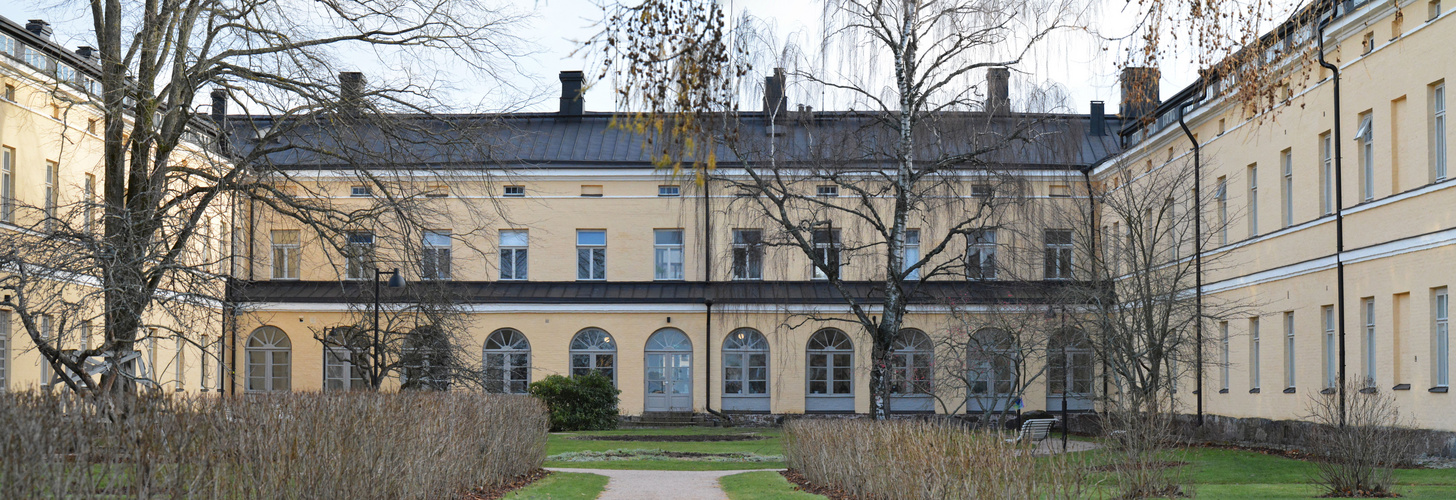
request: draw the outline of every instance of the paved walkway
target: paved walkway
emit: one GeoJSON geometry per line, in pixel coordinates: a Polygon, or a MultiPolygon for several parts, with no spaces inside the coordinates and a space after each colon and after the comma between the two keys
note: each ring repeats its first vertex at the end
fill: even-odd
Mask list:
{"type": "Polygon", "coordinates": [[[680,471],[547,468],[553,471],[597,474],[608,477],[609,481],[599,500],[728,500],[717,481],[722,477],[739,473],[779,469],[732,470],[718,471],[680,471]]]}

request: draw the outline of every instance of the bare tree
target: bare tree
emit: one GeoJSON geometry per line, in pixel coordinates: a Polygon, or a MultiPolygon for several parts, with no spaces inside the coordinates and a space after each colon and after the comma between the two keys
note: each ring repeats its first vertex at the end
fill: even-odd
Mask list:
{"type": "Polygon", "coordinates": [[[510,29],[518,18],[509,9],[471,0],[326,0],[322,2],[200,0],[133,5],[118,1],[89,0],[99,57],[98,77],[78,76],[77,92],[57,87],[52,98],[99,110],[104,124],[98,198],[20,208],[22,231],[6,232],[4,266],[18,271],[2,278],[15,294],[5,304],[14,308],[48,363],[77,375],[66,384],[89,394],[127,393],[132,376],[123,365],[139,340],[158,332],[196,343],[202,320],[226,304],[225,278],[239,270],[224,253],[242,242],[232,234],[245,222],[236,219],[266,212],[295,224],[339,252],[349,251],[349,235],[363,225],[382,221],[415,235],[430,222],[429,183],[455,175],[439,166],[489,157],[490,146],[470,142],[481,122],[433,115],[440,102],[430,80],[404,71],[391,80],[367,86],[360,77],[334,83],[344,61],[373,51],[410,56],[411,64],[426,65],[434,55],[448,55],[491,77],[517,52],[510,29]],[[333,203],[322,174],[337,173],[373,190],[370,204],[333,203]],[[102,333],[100,344],[64,347],[57,340],[99,317],[102,333]],[[229,99],[256,115],[238,127],[223,123],[229,99]],[[196,97],[209,86],[231,92],[212,94],[213,118],[196,114],[196,97]],[[104,358],[109,367],[99,372],[85,367],[90,357],[104,358]],[[47,332],[44,317],[67,318],[47,332]]]}

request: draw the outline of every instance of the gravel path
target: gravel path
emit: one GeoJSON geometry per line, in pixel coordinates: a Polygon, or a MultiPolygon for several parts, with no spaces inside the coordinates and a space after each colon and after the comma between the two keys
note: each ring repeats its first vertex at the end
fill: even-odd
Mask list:
{"type": "Polygon", "coordinates": [[[718,481],[721,477],[741,473],[773,469],[708,471],[611,470],[601,469],[548,468],[553,471],[597,474],[608,477],[609,481],[599,500],[727,500],[726,496],[720,487],[718,481]]]}

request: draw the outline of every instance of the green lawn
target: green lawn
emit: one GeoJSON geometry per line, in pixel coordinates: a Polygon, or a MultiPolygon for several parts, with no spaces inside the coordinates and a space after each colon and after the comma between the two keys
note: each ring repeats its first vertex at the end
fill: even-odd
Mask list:
{"type": "Polygon", "coordinates": [[[753,428],[692,428],[642,429],[554,433],[548,437],[546,467],[648,470],[730,470],[784,468],[784,464],[777,458],[782,456],[781,430],[753,428]],[[663,459],[582,461],[570,461],[559,459],[576,452],[606,452],[614,450],[648,450],[669,452],[722,453],[745,453],[774,459],[766,461],[735,460],[727,458],[716,461],[663,459]],[[720,435],[725,434],[752,434],[765,437],[757,440],[722,442],[690,442],[612,441],[570,439],[574,436],[594,435],[605,436],[642,435],[720,435]]]}
{"type": "Polygon", "coordinates": [[[777,472],[759,471],[726,476],[720,479],[720,486],[731,500],[803,500],[826,499],[824,496],[799,491],[781,475],[777,472]]]}
{"type": "Polygon", "coordinates": [[[607,477],[595,474],[554,472],[545,478],[527,487],[513,492],[505,496],[503,500],[567,500],[582,499],[589,500],[597,498],[605,488],[608,481],[607,477]]]}

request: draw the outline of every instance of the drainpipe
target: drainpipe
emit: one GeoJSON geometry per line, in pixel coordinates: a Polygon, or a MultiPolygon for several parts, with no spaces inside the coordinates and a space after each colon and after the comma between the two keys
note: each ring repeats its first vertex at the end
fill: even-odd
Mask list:
{"type": "Polygon", "coordinates": [[[1193,200],[1195,211],[1194,225],[1195,235],[1195,309],[1196,321],[1195,326],[1196,344],[1196,388],[1194,392],[1196,398],[1197,424],[1200,428],[1204,424],[1203,385],[1203,312],[1202,274],[1202,238],[1201,161],[1201,147],[1196,138],[1186,124],[1185,119],[1186,110],[1196,106],[1206,98],[1206,90],[1200,81],[1200,94],[1194,102],[1181,104],[1178,109],[1178,122],[1183,131],[1192,144],[1194,156],[1194,177],[1193,200]]]}
{"type": "Polygon", "coordinates": [[[1328,25],[1335,17],[1338,6],[1336,2],[1329,2],[1330,7],[1329,16],[1321,21],[1318,28],[1318,60],[1321,67],[1328,69],[1332,72],[1334,125],[1333,126],[1336,235],[1337,300],[1338,330],[1338,376],[1337,387],[1339,402],[1339,423],[1342,428],[1346,423],[1346,397],[1345,382],[1346,377],[1345,280],[1344,263],[1342,257],[1344,245],[1342,187],[1342,169],[1340,113],[1340,83],[1338,67],[1325,60],[1325,41],[1324,32],[1328,25]]]}
{"type": "Polygon", "coordinates": [[[710,182],[704,177],[702,202],[703,210],[703,231],[704,251],[702,252],[704,273],[703,286],[703,302],[705,307],[705,410],[710,414],[718,414],[713,411],[711,402],[712,390],[712,357],[713,345],[711,332],[712,310],[712,302],[709,289],[712,281],[711,235],[710,200],[710,182]]]}
{"type": "MultiPolygon", "coordinates": [[[[1095,252],[1099,252],[1098,236],[1100,236],[1099,225],[1100,218],[1097,211],[1096,199],[1093,195],[1093,187],[1089,177],[1093,166],[1088,165],[1080,169],[1088,196],[1089,232],[1091,236],[1091,249],[1095,252]]],[[[1108,396],[1109,390],[1108,366],[1105,359],[1102,359],[1102,394],[1104,398],[1108,396]]],[[[1104,265],[1106,265],[1104,256],[1104,265]]]]}

